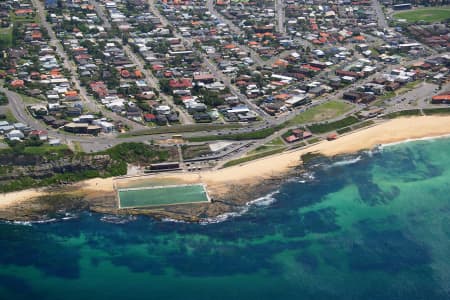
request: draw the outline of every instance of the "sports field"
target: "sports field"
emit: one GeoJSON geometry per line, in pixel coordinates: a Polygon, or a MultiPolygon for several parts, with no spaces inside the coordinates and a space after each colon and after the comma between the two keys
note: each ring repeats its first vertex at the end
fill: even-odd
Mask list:
{"type": "Polygon", "coordinates": [[[154,206],[192,203],[201,202],[208,202],[209,200],[205,187],[199,183],[194,185],[161,186],[157,187],[141,188],[119,189],[118,192],[120,208],[134,208],[154,206]]]}
{"type": "Polygon", "coordinates": [[[422,21],[433,23],[434,22],[440,22],[450,18],[450,8],[447,7],[443,8],[433,8],[417,9],[398,13],[394,14],[394,19],[404,19],[411,23],[422,21]]]}

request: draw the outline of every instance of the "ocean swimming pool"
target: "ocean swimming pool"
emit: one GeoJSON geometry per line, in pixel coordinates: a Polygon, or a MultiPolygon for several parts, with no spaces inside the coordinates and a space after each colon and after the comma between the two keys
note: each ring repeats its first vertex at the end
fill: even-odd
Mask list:
{"type": "Polygon", "coordinates": [[[205,202],[209,202],[209,198],[205,186],[201,184],[195,184],[193,185],[186,185],[164,186],[120,189],[118,191],[119,208],[134,208],[155,206],[164,205],[169,205],[193,203],[205,202]]]}

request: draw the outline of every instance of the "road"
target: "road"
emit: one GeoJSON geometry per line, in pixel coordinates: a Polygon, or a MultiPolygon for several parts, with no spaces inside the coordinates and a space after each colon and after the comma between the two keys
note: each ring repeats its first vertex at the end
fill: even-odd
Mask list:
{"type": "Polygon", "coordinates": [[[379,28],[384,29],[388,29],[389,27],[388,23],[382,9],[382,7],[379,0],[372,0],[372,6],[374,9],[376,13],[377,17],[377,21],[379,28]]]}
{"type": "Polygon", "coordinates": [[[285,10],[283,0],[275,0],[275,13],[277,17],[277,29],[279,33],[284,34],[286,33],[285,20],[285,10]]]}
{"type": "Polygon", "coordinates": [[[89,3],[94,6],[95,9],[98,16],[99,16],[103,23],[103,25],[106,31],[108,31],[111,29],[111,25],[104,11],[97,1],[93,0],[89,0],[89,3]]]}

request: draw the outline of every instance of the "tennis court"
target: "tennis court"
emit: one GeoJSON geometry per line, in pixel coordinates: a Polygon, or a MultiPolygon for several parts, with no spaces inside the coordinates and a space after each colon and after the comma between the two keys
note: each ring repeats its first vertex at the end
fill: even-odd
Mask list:
{"type": "Polygon", "coordinates": [[[209,198],[204,186],[200,184],[193,185],[162,186],[156,187],[133,188],[125,189],[119,189],[118,193],[120,208],[134,208],[154,206],[192,203],[203,202],[209,202],[209,198]]]}

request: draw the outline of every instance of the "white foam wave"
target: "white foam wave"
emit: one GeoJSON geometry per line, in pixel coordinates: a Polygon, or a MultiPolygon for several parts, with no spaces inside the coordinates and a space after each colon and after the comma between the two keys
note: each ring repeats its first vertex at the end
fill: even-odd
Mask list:
{"type": "Polygon", "coordinates": [[[360,161],[363,158],[360,156],[356,156],[358,157],[350,159],[338,161],[333,163],[330,167],[342,166],[354,164],[360,161]]]}
{"type": "Polygon", "coordinates": [[[241,207],[240,211],[234,212],[230,212],[219,215],[215,217],[210,218],[206,218],[200,221],[199,224],[204,225],[214,224],[223,222],[231,218],[235,218],[240,216],[244,214],[248,211],[249,208],[247,207],[241,207]]]}
{"type": "Polygon", "coordinates": [[[43,224],[56,222],[60,220],[60,219],[55,218],[51,218],[49,219],[34,221],[30,222],[33,224],[43,224]]]}
{"type": "Polygon", "coordinates": [[[450,138],[450,135],[440,135],[442,136],[426,137],[421,138],[407,139],[402,141],[389,143],[383,144],[378,145],[377,149],[383,150],[383,148],[394,146],[417,141],[432,141],[440,139],[449,138],[450,138]]]}
{"type": "Polygon", "coordinates": [[[162,218],[161,221],[164,222],[179,223],[188,223],[182,220],[180,220],[169,218],[162,218]]]}
{"type": "Polygon", "coordinates": [[[204,225],[220,223],[229,220],[229,219],[238,217],[243,215],[249,211],[250,207],[255,206],[259,207],[268,206],[275,202],[277,200],[273,197],[281,191],[277,190],[264,196],[250,201],[245,204],[245,206],[241,206],[238,210],[233,212],[229,212],[210,218],[206,218],[200,221],[199,224],[204,225]]]}
{"type": "Polygon", "coordinates": [[[124,224],[128,223],[137,219],[136,216],[123,216],[109,215],[105,215],[100,218],[100,221],[107,223],[118,224],[124,224]]]}
{"type": "Polygon", "coordinates": [[[277,200],[273,197],[281,191],[277,190],[264,196],[253,200],[246,203],[247,206],[268,206],[276,201],[277,200]]]}
{"type": "Polygon", "coordinates": [[[25,226],[32,226],[32,222],[28,221],[7,221],[4,223],[9,224],[11,224],[25,226]]]}

